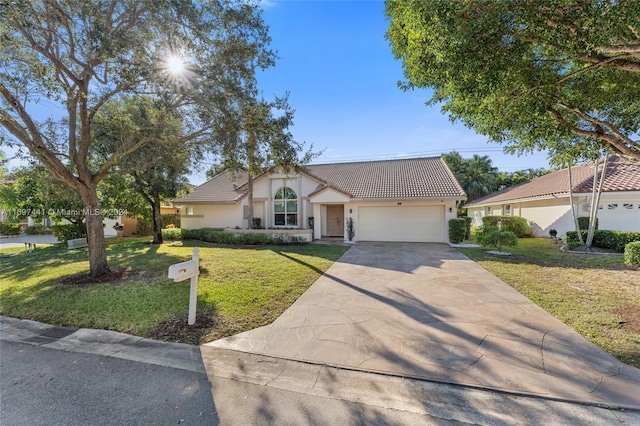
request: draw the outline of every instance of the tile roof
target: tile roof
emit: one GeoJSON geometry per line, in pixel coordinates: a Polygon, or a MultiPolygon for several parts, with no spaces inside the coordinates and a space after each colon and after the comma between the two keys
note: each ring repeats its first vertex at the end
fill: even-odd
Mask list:
{"type": "MultiPolygon", "coordinates": [[[[568,169],[562,169],[521,184],[485,196],[467,204],[466,207],[470,207],[501,202],[565,194],[569,193],[568,169]]],[[[627,161],[617,156],[610,156],[607,165],[607,171],[602,192],[640,191],[640,163],[627,161]]],[[[573,193],[590,193],[593,187],[594,163],[588,163],[572,167],[573,193]]],[[[602,164],[602,160],[598,160],[598,164],[602,164]]]]}
{"type": "MultiPolygon", "coordinates": [[[[449,169],[440,157],[406,159],[312,165],[306,166],[307,174],[320,182],[318,189],[328,186],[336,189],[356,199],[422,198],[437,197],[467,197],[449,169]]],[[[174,200],[174,203],[215,203],[236,202],[246,194],[246,173],[235,173],[235,188],[229,171],[220,174],[197,188],[189,196],[174,200]]]]}

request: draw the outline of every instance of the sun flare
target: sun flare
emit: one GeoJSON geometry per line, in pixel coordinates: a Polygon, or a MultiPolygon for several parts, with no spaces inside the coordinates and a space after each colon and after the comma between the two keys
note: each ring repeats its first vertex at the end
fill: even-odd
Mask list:
{"type": "Polygon", "coordinates": [[[172,74],[180,74],[184,71],[185,67],[184,63],[181,58],[180,58],[176,56],[170,56],[167,60],[167,66],[169,70],[172,74]]]}

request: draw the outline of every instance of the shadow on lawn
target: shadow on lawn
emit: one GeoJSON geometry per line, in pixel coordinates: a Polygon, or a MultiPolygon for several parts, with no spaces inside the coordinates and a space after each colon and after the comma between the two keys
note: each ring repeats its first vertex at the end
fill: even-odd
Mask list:
{"type": "Polygon", "coordinates": [[[530,253],[523,252],[522,250],[506,248],[502,250],[511,252],[512,256],[502,256],[486,253],[487,248],[458,248],[459,251],[474,261],[490,261],[508,264],[523,264],[534,265],[547,268],[555,267],[562,268],[585,269],[598,269],[616,271],[626,270],[633,271],[638,268],[623,264],[623,256],[616,254],[598,254],[564,253],[559,251],[559,246],[557,252],[553,252],[546,250],[543,252],[536,252],[535,248],[531,248],[530,253]]]}

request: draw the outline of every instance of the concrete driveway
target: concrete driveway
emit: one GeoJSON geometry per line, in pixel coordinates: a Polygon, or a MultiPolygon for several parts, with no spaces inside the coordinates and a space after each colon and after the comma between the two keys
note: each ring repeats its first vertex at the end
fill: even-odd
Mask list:
{"type": "Polygon", "coordinates": [[[273,324],[210,343],[206,347],[228,349],[363,371],[485,388],[557,399],[640,409],[640,371],[616,360],[526,298],[448,245],[411,243],[360,243],[353,247],[321,277],[273,324]]]}

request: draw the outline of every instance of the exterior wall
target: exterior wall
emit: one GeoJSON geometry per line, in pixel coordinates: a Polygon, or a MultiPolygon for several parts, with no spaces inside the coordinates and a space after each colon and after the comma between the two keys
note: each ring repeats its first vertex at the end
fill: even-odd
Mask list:
{"type": "Polygon", "coordinates": [[[520,216],[529,220],[533,231],[533,236],[542,237],[548,237],[550,229],[555,229],[558,233],[558,237],[564,239],[567,231],[575,229],[570,207],[568,197],[554,199],[533,201],[520,204],[520,216]]]}
{"type": "MultiPolygon", "coordinates": [[[[615,230],[622,231],[633,231],[640,232],[640,193],[614,193],[610,194],[602,194],[600,200],[598,214],[599,229],[615,230]]],[[[588,211],[586,207],[589,201],[578,207],[578,216],[588,216],[588,211]]]]}
{"type": "Polygon", "coordinates": [[[193,215],[186,215],[186,208],[182,207],[181,223],[181,227],[185,229],[214,228],[233,228],[242,226],[243,217],[242,204],[211,204],[205,205],[193,204],[193,215]]]}
{"type": "MultiPolygon", "coordinates": [[[[550,229],[556,229],[559,237],[564,239],[567,231],[575,230],[568,197],[533,201],[518,203],[511,203],[512,215],[526,218],[531,223],[534,236],[547,237],[550,229]]],[[[628,193],[602,193],[600,200],[598,214],[599,229],[640,232],[640,192],[630,192],[628,193]]],[[[576,195],[574,201],[577,217],[585,217],[589,215],[589,206],[590,196],[576,195]]],[[[486,214],[486,207],[474,207],[468,209],[467,215],[472,218],[472,226],[482,226],[482,219],[486,214]]],[[[501,211],[503,205],[492,205],[492,215],[498,215],[496,211],[501,211]]]]}

